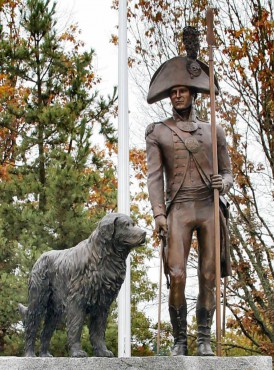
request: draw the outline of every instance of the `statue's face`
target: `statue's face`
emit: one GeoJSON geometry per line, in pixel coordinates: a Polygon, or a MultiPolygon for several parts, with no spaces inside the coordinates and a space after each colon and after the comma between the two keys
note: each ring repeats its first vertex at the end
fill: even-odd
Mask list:
{"type": "Polygon", "coordinates": [[[177,86],[173,88],[172,88],[170,92],[170,99],[173,107],[177,110],[182,110],[188,108],[192,103],[192,96],[190,90],[185,86],[177,86]]]}

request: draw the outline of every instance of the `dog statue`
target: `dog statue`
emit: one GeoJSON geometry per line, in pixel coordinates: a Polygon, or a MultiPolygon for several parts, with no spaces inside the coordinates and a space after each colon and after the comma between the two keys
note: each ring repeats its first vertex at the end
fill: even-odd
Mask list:
{"type": "Polygon", "coordinates": [[[89,316],[89,324],[90,341],[93,347],[94,356],[101,357],[113,357],[113,353],[106,348],[105,339],[105,331],[109,309],[111,304],[117,296],[126,274],[126,259],[131,249],[144,243],[146,233],[138,227],[134,227],[131,218],[123,214],[113,213],[105,216],[90,237],[72,248],[64,250],[54,250],[44,253],[36,262],[30,274],[28,308],[19,303],[18,307],[23,319],[25,330],[25,357],[35,357],[35,339],[40,322],[44,318],[44,324],[41,336],[41,344],[40,357],[52,357],[49,351],[50,341],[57,324],[63,314],[66,318],[68,344],[71,357],[87,357],[86,352],[82,350],[80,340],[85,317],[89,316]]]}

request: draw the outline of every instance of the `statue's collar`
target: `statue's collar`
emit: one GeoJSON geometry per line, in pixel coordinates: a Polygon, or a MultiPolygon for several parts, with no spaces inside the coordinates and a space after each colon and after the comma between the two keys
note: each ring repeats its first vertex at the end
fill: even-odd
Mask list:
{"type": "Polygon", "coordinates": [[[189,113],[189,117],[188,120],[184,120],[177,111],[173,108],[173,118],[176,123],[177,127],[181,130],[187,132],[192,132],[197,130],[198,126],[197,122],[196,121],[196,112],[194,106],[192,105],[189,113]]]}

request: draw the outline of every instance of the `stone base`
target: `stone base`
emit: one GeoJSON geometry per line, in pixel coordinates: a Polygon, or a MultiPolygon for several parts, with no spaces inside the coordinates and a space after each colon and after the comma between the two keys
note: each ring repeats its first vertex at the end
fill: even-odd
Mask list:
{"type": "Polygon", "coordinates": [[[92,370],[155,370],[210,370],[272,370],[272,361],[271,357],[265,356],[229,357],[209,357],[181,356],[175,357],[155,356],[153,357],[110,358],[100,358],[96,357],[84,358],[43,358],[5,357],[0,357],[0,369],[3,370],[92,370]]]}

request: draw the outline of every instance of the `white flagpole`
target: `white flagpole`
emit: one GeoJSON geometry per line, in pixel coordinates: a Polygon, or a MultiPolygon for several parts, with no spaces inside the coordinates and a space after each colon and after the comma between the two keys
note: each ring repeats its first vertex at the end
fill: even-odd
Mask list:
{"type": "MultiPolygon", "coordinates": [[[[129,137],[128,114],[128,69],[127,46],[127,0],[119,0],[119,36],[118,67],[118,212],[130,215],[129,172],[129,137]]],[[[127,258],[127,271],[125,281],[121,288],[118,298],[118,357],[131,357],[131,314],[130,291],[130,257],[127,258]]]]}

